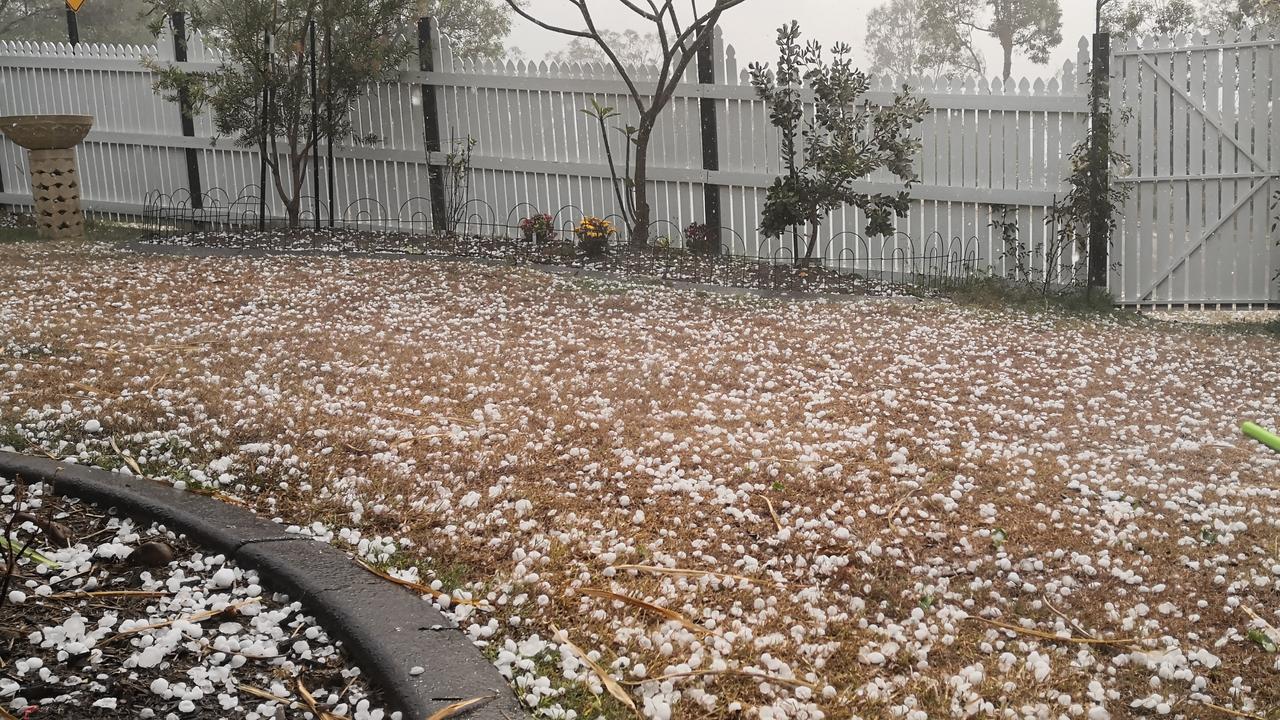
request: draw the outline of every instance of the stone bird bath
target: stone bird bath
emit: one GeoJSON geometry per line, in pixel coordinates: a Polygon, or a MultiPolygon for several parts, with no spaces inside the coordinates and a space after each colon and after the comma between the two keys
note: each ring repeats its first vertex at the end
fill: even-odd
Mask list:
{"type": "Polygon", "coordinates": [[[80,203],[80,188],[74,147],[89,133],[94,117],[82,115],[21,115],[0,117],[0,131],[15,143],[29,150],[29,166],[37,227],[40,236],[49,239],[84,238],[84,218],[80,203]]]}

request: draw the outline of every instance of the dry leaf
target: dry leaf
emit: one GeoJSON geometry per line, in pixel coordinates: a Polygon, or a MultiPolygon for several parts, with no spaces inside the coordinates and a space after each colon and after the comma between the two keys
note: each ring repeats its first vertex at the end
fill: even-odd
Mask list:
{"type": "Polygon", "coordinates": [[[485,607],[474,601],[462,600],[454,598],[449,594],[435,589],[423,584],[395,577],[372,566],[359,558],[355,558],[354,562],[367,571],[390,582],[413,590],[422,594],[429,595],[438,599],[447,598],[452,605],[469,605],[483,608],[485,607]]]}
{"type": "Polygon", "coordinates": [[[426,720],[444,720],[458,715],[485,703],[496,696],[482,696],[456,702],[446,706],[430,715],[426,720]]]}
{"type": "Polygon", "coordinates": [[[770,499],[767,496],[761,495],[759,497],[764,500],[778,532],[782,531],[783,527],[779,517],[770,499]]]}
{"type": "Polygon", "coordinates": [[[680,613],[674,610],[656,605],[634,597],[617,593],[607,590],[595,588],[582,588],[582,594],[610,600],[615,600],[661,616],[680,623],[683,627],[698,632],[706,632],[705,628],[697,625],[680,613]]]}
{"type": "Polygon", "coordinates": [[[1113,639],[1086,637],[1066,637],[1037,629],[1027,628],[981,617],[974,615],[968,617],[1012,632],[1049,640],[1082,644],[1121,645],[1120,646],[1137,644],[1139,638],[1121,638],[1113,639]]]}
{"type": "Polygon", "coordinates": [[[136,476],[142,476],[142,472],[136,460],[130,455],[122,451],[116,442],[114,435],[110,439],[111,447],[116,453],[128,466],[132,470],[136,476]]]}
{"type": "Polygon", "coordinates": [[[553,633],[564,636],[563,642],[586,664],[595,672],[611,695],[622,702],[634,712],[639,715],[636,705],[628,693],[607,671],[598,664],[590,659],[586,652],[569,640],[566,635],[556,627],[552,626],[553,633]]]}

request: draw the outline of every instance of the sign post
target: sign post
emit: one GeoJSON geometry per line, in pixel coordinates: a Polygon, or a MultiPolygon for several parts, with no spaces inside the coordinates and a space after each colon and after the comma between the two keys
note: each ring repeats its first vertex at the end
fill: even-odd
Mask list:
{"type": "Polygon", "coordinates": [[[68,37],[70,43],[73,47],[79,43],[79,36],[77,20],[77,14],[79,10],[84,4],[85,0],[66,0],[66,13],[68,37]]]}

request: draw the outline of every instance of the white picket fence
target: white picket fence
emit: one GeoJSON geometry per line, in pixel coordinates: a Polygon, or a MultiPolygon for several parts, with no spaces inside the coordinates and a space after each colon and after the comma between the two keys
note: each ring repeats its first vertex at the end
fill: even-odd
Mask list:
{"type": "MultiPolygon", "coordinates": [[[[553,213],[566,225],[584,214],[619,214],[596,121],[581,112],[594,99],[623,113],[611,126],[637,123],[620,78],[608,67],[572,64],[469,62],[453,58],[447,42],[438,43],[432,73],[405,68],[396,82],[380,83],[350,109],[358,132],[378,135],[374,145],[336,148],[334,209],[341,222],[421,232],[431,227],[428,163],[424,134],[422,87],[436,87],[446,151],[451,137],[477,139],[468,223],[476,230],[511,224],[536,210],[553,213]]],[[[1051,80],[925,85],[919,89],[932,108],[918,130],[923,142],[910,212],[888,239],[863,237],[863,218],[853,209],[834,214],[824,231],[823,257],[852,270],[919,268],[922,258],[937,272],[956,262],[1002,275],[1012,270],[995,217],[1016,224],[1027,247],[1041,247],[1053,229],[1044,223],[1049,206],[1064,193],[1068,154],[1086,132],[1089,46],[1081,40],[1078,57],[1051,80]]],[[[96,211],[136,215],[150,193],[182,194],[187,186],[186,150],[196,149],[207,204],[238,205],[243,213],[256,213],[256,201],[238,196],[258,182],[257,149],[236,148],[227,137],[215,140],[209,117],[196,118],[194,137],[182,137],[177,105],[155,95],[142,57],[173,61],[173,42],[164,37],[153,47],[0,43],[0,98],[4,113],[69,112],[93,114],[98,120],[80,152],[86,205],[96,211]]],[[[679,241],[680,227],[705,219],[704,187],[719,186],[726,243],[731,252],[788,258],[792,240],[765,240],[756,230],[767,187],[780,172],[780,141],[733,50],[717,38],[713,51],[715,83],[700,84],[692,67],[656,131],[650,155],[650,191],[658,233],[679,241]],[[699,107],[706,98],[716,106],[720,170],[704,170],[699,107]]],[[[1244,282],[1216,271],[1224,260],[1210,260],[1169,233],[1207,231],[1206,225],[1169,226],[1144,221],[1166,184],[1191,181],[1151,175],[1142,160],[1153,148],[1169,104],[1166,99],[1163,114],[1126,126],[1125,145],[1134,155],[1135,199],[1112,252],[1119,265],[1111,284],[1123,301],[1133,303],[1263,303],[1280,301],[1274,283],[1244,282]],[[1195,272],[1201,280],[1181,282],[1195,272]]],[[[1245,181],[1275,186],[1276,123],[1251,99],[1248,126],[1235,141],[1265,149],[1245,181]]],[[[1150,100],[1151,86],[1140,49],[1116,52],[1115,95],[1118,107],[1150,100]]],[[[24,152],[0,140],[0,204],[29,203],[24,152]]],[[[194,37],[186,68],[209,71],[222,61],[194,37]]],[[[1278,57],[1273,43],[1249,45],[1250,68],[1278,57]]],[[[886,103],[899,82],[880,78],[867,99],[886,103]]],[[[1248,227],[1255,227],[1268,190],[1253,188],[1248,227]]],[[[862,184],[867,190],[893,190],[892,178],[876,176],[862,184]]],[[[1270,72],[1266,84],[1251,88],[1251,98],[1275,97],[1270,72]]],[[[1236,50],[1193,46],[1181,54],[1232,54],[1236,50]]],[[[1228,261],[1264,273],[1257,256],[1228,261]]],[[[1274,240],[1266,230],[1249,247],[1272,249],[1274,240]]],[[[1212,184],[1207,165],[1195,165],[1198,184],[1212,184]]],[[[1213,246],[1224,259],[1240,242],[1213,246]]],[[[1171,53],[1152,47],[1157,69],[1171,53]]],[[[1269,251],[1262,259],[1273,273],[1280,265],[1269,251]]],[[[269,212],[280,215],[280,201],[270,197],[269,212]]],[[[619,133],[613,137],[615,156],[625,142],[619,133]]]]}
{"type": "Polygon", "coordinates": [[[1280,303],[1280,237],[1272,230],[1274,211],[1269,207],[1273,193],[1280,192],[1280,119],[1275,112],[1280,89],[1280,41],[1274,38],[1254,40],[1234,33],[1229,36],[1151,39],[1112,51],[1112,106],[1132,114],[1119,128],[1119,149],[1131,158],[1131,173],[1117,180],[1132,187],[1112,257],[1117,264],[1110,283],[1113,293],[1127,303],[1156,305],[1185,302],[1236,305],[1280,303]]]}

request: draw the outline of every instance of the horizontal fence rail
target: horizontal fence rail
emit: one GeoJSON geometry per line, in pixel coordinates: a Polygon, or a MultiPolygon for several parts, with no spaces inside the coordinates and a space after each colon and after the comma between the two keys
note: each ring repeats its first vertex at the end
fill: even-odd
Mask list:
{"type": "MultiPolygon", "coordinates": [[[[637,125],[638,116],[616,71],[598,64],[476,61],[456,58],[446,38],[438,38],[429,63],[410,62],[392,81],[377,83],[350,108],[355,137],[375,136],[368,144],[346,143],[334,148],[332,206],[324,167],[319,212],[342,226],[393,232],[428,232],[441,221],[433,210],[431,177],[455,142],[475,138],[468,206],[460,215],[460,232],[518,237],[519,214],[555,213],[568,206],[599,217],[620,216],[599,126],[581,111],[595,101],[619,110],[610,127],[637,125]],[[427,152],[423,92],[434,94],[441,151],[427,152]]],[[[1276,125],[1261,98],[1275,99],[1276,43],[1199,37],[1116,49],[1113,55],[1113,110],[1133,109],[1137,120],[1121,129],[1121,146],[1135,158],[1131,175],[1120,179],[1137,187],[1113,244],[1111,288],[1123,302],[1146,304],[1185,302],[1267,303],[1279,301],[1275,283],[1241,279],[1245,267],[1259,277],[1280,268],[1261,208],[1276,182],[1276,125]],[[1186,205],[1195,222],[1164,217],[1159,205],[1225,191],[1221,199],[1186,205]],[[1254,257],[1237,257],[1230,273],[1195,241],[1208,232],[1209,240],[1199,244],[1225,258],[1233,251],[1261,252],[1269,265],[1263,269],[1254,257]],[[1240,88],[1229,113],[1204,99],[1228,86],[1240,88]],[[1164,126],[1189,139],[1183,151],[1157,141],[1164,126]],[[1254,233],[1248,243],[1214,236],[1247,227],[1254,233]],[[1224,122],[1232,125],[1215,143],[1202,142],[1224,122]],[[1246,202],[1219,227],[1213,227],[1241,198],[1246,202]]],[[[931,108],[915,131],[922,140],[909,212],[888,241],[864,239],[865,219],[854,207],[835,212],[823,227],[818,251],[828,264],[870,268],[916,253],[900,242],[964,244],[958,255],[967,271],[1003,276],[1030,271],[1065,283],[1077,279],[1082,259],[1074,248],[1060,256],[1046,251],[1056,227],[1046,222],[1055,201],[1065,195],[1070,153],[1087,134],[1090,46],[1082,39],[1075,61],[1065,63],[1052,80],[921,82],[914,90],[931,108]]],[[[194,116],[185,135],[178,105],[153,92],[154,77],[144,60],[200,71],[216,70],[225,60],[195,33],[186,44],[184,62],[168,34],[149,47],[0,42],[0,100],[11,113],[82,113],[96,116],[94,128],[79,149],[85,206],[91,211],[201,226],[257,223],[259,150],[218,137],[208,114],[194,116]],[[204,187],[193,196],[189,179],[198,177],[204,187]]],[[[680,242],[682,227],[711,220],[722,226],[722,252],[783,261],[796,253],[793,237],[761,238],[757,229],[768,187],[782,171],[781,142],[735,53],[717,33],[703,73],[692,63],[655,132],[650,149],[648,187],[658,241],[680,242]]],[[[25,151],[0,139],[0,204],[29,204],[25,151]]],[[[890,102],[901,82],[877,77],[865,99],[873,105],[890,102]]],[[[884,171],[859,182],[859,190],[888,193],[901,187],[884,171]]],[[[265,216],[278,222],[285,214],[282,202],[268,189],[265,216]]],[[[614,157],[622,166],[625,137],[611,129],[614,157]]],[[[634,68],[639,86],[652,85],[655,68],[634,68]]],[[[308,195],[300,205],[306,219],[315,205],[308,195]]]]}

